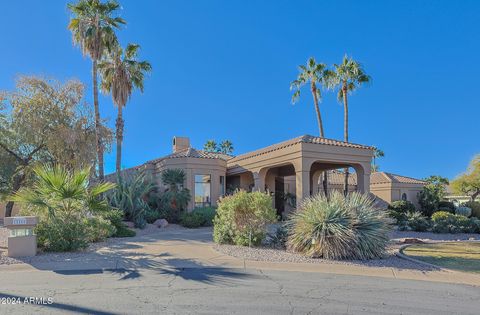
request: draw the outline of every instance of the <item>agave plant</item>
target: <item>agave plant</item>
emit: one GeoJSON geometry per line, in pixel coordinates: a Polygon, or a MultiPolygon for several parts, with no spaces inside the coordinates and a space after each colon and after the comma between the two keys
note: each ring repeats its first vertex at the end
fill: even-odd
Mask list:
{"type": "Polygon", "coordinates": [[[311,257],[321,257],[327,259],[370,259],[384,256],[386,246],[388,242],[389,220],[384,212],[375,208],[373,200],[367,195],[363,195],[355,192],[345,196],[339,192],[335,191],[327,199],[322,193],[305,200],[302,204],[299,211],[295,212],[288,223],[289,235],[287,244],[288,248],[311,257]]]}
{"type": "Polygon", "coordinates": [[[151,181],[147,179],[144,173],[139,173],[131,177],[122,177],[120,175],[117,179],[117,188],[107,195],[107,198],[111,206],[123,211],[127,220],[132,221],[137,228],[143,228],[146,224],[145,216],[147,211],[151,210],[147,201],[148,195],[156,189],[156,185],[151,181]]]}

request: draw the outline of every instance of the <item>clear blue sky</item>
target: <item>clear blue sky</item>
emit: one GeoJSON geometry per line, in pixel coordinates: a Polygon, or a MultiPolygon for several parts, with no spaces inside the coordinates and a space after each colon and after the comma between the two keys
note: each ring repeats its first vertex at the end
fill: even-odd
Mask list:
{"type": "MultiPolygon", "coordinates": [[[[290,102],[289,82],[297,76],[297,67],[311,56],[328,64],[339,62],[345,52],[360,61],[373,79],[373,83],[350,96],[350,138],[352,142],[375,145],[384,150],[387,156],[379,161],[382,170],[420,178],[433,174],[440,174],[451,178],[463,170],[474,154],[480,152],[480,109],[478,97],[480,65],[478,61],[480,45],[480,1],[244,1],[172,1],[143,1],[123,0],[121,16],[128,21],[128,26],[118,34],[123,45],[131,41],[142,45],[142,56],[152,63],[154,70],[146,82],[144,95],[135,92],[125,111],[126,123],[123,164],[127,168],[171,152],[171,139],[174,135],[189,136],[195,147],[201,147],[207,139],[229,139],[234,143],[236,155],[304,134],[318,135],[311,97],[306,89],[300,102],[293,107],[290,102]]],[[[87,100],[91,101],[90,63],[72,43],[67,26],[69,15],[65,1],[18,1],[0,1],[2,44],[0,55],[0,89],[13,89],[16,74],[48,75],[63,80],[75,77],[87,84],[87,100]]],[[[342,107],[337,102],[334,93],[326,93],[321,106],[327,137],[341,139],[343,135],[342,107]]],[[[108,118],[110,126],[114,128],[115,110],[109,97],[103,95],[100,100],[102,116],[108,118]]],[[[108,171],[114,171],[114,153],[106,157],[108,171]]]]}

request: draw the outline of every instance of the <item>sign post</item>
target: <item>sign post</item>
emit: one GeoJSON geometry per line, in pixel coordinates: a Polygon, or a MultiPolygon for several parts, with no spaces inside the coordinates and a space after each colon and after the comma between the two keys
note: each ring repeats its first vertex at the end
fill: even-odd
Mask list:
{"type": "Polygon", "coordinates": [[[4,218],[4,225],[10,232],[8,239],[8,257],[18,257],[35,256],[37,251],[37,241],[36,236],[34,233],[34,229],[38,222],[38,217],[32,216],[27,216],[23,217],[8,217],[4,218]]]}

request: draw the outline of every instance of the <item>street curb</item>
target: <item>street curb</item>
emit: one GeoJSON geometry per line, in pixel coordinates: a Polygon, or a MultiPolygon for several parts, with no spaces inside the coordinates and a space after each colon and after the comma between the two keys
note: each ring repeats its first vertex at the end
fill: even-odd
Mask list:
{"type": "MultiPolygon", "coordinates": [[[[423,265],[431,267],[436,269],[440,271],[452,272],[456,272],[453,270],[445,268],[429,263],[410,257],[409,256],[402,253],[402,250],[416,244],[405,244],[404,246],[403,244],[395,254],[397,257],[423,265]]],[[[427,244],[435,244],[433,243],[424,243],[427,244]]]]}

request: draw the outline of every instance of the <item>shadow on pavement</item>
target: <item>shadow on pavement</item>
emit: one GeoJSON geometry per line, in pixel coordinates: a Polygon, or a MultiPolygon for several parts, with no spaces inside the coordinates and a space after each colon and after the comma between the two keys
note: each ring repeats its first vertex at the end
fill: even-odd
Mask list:
{"type": "MultiPolygon", "coordinates": [[[[34,306],[45,307],[47,308],[60,310],[73,312],[83,314],[87,314],[108,315],[115,315],[118,313],[107,312],[96,309],[73,305],[66,304],[62,303],[57,303],[56,304],[54,300],[52,304],[31,304],[34,306]]],[[[30,297],[14,295],[9,294],[0,292],[0,298],[7,298],[24,301],[26,299],[28,300],[30,297]]]]}

